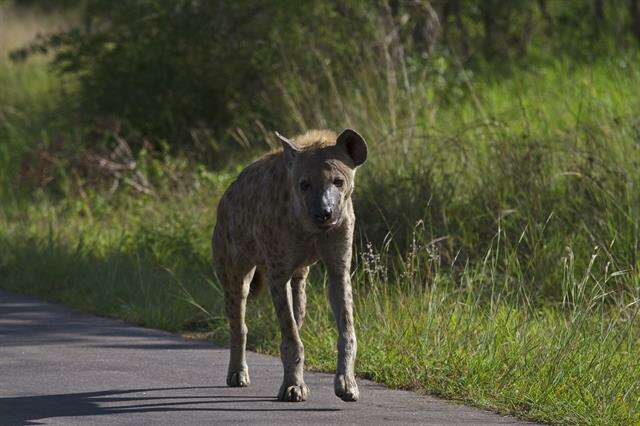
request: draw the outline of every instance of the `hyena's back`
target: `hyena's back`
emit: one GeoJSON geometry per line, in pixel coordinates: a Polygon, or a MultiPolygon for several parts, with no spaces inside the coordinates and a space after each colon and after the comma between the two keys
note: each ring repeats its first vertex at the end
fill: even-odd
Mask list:
{"type": "Polygon", "coordinates": [[[246,270],[254,266],[262,267],[267,259],[277,254],[279,237],[283,235],[291,225],[289,216],[290,194],[286,184],[287,174],[283,164],[281,152],[274,152],[264,156],[246,168],[230,186],[223,196],[218,206],[217,220],[212,243],[214,267],[218,274],[234,271],[234,275],[246,273],[246,270]]]}

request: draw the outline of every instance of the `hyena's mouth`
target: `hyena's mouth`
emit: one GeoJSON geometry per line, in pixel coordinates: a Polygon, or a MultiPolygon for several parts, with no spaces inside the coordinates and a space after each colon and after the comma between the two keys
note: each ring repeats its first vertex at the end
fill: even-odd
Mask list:
{"type": "Polygon", "coordinates": [[[315,225],[320,229],[323,230],[329,230],[333,228],[338,224],[339,220],[338,221],[337,219],[330,222],[323,223],[315,225]]]}

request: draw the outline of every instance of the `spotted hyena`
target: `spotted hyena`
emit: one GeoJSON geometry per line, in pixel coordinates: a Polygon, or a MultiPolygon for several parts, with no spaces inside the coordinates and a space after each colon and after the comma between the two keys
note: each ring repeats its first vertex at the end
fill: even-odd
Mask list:
{"type": "Polygon", "coordinates": [[[214,266],[224,290],[226,312],[230,326],[230,359],[227,378],[228,386],[243,387],[250,383],[245,356],[246,335],[245,308],[251,284],[264,279],[268,284],[278,318],[282,340],[280,346],[284,377],[278,395],[280,401],[305,401],[310,393],[303,379],[304,350],[299,331],[305,316],[305,285],[310,266],[320,260],[324,263],[329,276],[329,300],[338,328],[338,359],[334,387],[336,395],[345,401],[357,401],[359,393],[354,374],[354,364],[357,346],[354,328],[350,269],[354,219],[351,197],[354,187],[355,170],[367,159],[367,146],[364,139],[354,130],[346,129],[338,135],[328,130],[314,130],[290,140],[278,134],[283,148],[266,155],[247,167],[230,186],[219,203],[212,245],[214,266]]]}

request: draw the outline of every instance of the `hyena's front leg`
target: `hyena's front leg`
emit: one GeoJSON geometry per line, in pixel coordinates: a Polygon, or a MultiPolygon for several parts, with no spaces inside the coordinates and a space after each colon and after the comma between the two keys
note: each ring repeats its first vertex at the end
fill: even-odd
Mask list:
{"type": "Polygon", "coordinates": [[[281,344],[280,348],[284,374],[283,382],[278,394],[278,400],[283,401],[296,402],[305,401],[308,397],[309,391],[303,379],[304,349],[303,344],[299,336],[299,330],[293,312],[291,289],[290,282],[291,274],[278,271],[270,270],[268,274],[270,291],[279,322],[281,335],[281,344]]]}
{"type": "Polygon", "coordinates": [[[333,314],[337,324],[338,332],[338,341],[337,346],[338,352],[337,369],[334,381],[334,390],[336,395],[345,401],[357,401],[359,397],[359,390],[355,379],[354,368],[357,349],[357,343],[354,325],[352,289],[350,277],[351,251],[351,243],[352,239],[351,230],[345,230],[345,234],[340,238],[327,242],[324,246],[321,254],[329,275],[329,299],[333,314]]]}
{"type": "Polygon", "coordinates": [[[293,275],[291,281],[291,286],[293,306],[293,310],[296,323],[299,331],[305,318],[306,304],[306,293],[305,289],[306,285],[306,281],[309,271],[309,267],[303,267],[296,270],[293,275]]]}
{"type": "Polygon", "coordinates": [[[337,368],[336,375],[334,379],[334,386],[335,394],[345,401],[357,401],[359,397],[359,392],[354,373],[354,367],[357,349],[357,341],[354,327],[352,293],[349,271],[329,273],[329,298],[332,310],[337,324],[338,332],[338,342],[337,346],[338,352],[337,368]]]}

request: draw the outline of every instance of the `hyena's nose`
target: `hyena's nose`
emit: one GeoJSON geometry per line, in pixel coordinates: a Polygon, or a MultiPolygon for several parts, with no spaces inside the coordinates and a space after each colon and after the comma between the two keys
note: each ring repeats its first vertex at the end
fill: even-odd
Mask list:
{"type": "Polygon", "coordinates": [[[318,223],[322,224],[328,222],[331,218],[332,212],[330,208],[325,208],[320,211],[320,212],[315,214],[314,216],[318,223]]]}

